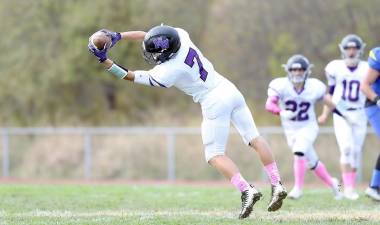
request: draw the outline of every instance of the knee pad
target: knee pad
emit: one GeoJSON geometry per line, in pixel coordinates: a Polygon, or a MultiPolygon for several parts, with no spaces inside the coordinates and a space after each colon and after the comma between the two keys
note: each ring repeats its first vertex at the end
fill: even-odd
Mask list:
{"type": "Polygon", "coordinates": [[[359,166],[361,158],[360,156],[361,152],[359,151],[354,151],[351,155],[351,157],[350,164],[352,168],[357,169],[359,166]]]}
{"type": "Polygon", "coordinates": [[[307,163],[309,169],[313,170],[317,166],[319,159],[314,149],[312,148],[305,152],[305,157],[307,160],[308,165],[307,163]]]}
{"type": "Polygon", "coordinates": [[[211,144],[209,145],[205,145],[205,159],[208,164],[209,162],[212,158],[216,156],[223,155],[225,154],[225,150],[221,148],[219,148],[219,149],[214,146],[216,145],[211,144]]]}
{"type": "Polygon", "coordinates": [[[351,164],[353,160],[353,155],[350,148],[344,148],[341,152],[340,159],[340,163],[343,164],[351,164]]]}
{"type": "Polygon", "coordinates": [[[312,142],[311,142],[305,138],[297,138],[295,142],[294,142],[292,146],[292,150],[295,155],[298,155],[303,156],[301,155],[307,156],[308,152],[311,150],[309,149],[313,149],[312,142]]]}
{"type": "Polygon", "coordinates": [[[312,164],[311,163],[308,165],[310,170],[313,170],[317,167],[319,160],[318,160],[312,164]]]}

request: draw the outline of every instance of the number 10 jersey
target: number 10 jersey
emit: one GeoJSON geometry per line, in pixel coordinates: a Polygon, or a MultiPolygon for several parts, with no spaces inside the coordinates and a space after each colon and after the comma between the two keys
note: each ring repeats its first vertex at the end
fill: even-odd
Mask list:
{"type": "Polygon", "coordinates": [[[334,103],[338,103],[339,101],[343,101],[346,103],[344,105],[351,110],[357,110],[363,108],[366,98],[360,90],[360,83],[366,73],[368,69],[368,64],[364,61],[360,61],[358,65],[354,70],[350,70],[345,64],[344,60],[333,60],[326,66],[325,70],[328,83],[329,86],[336,86],[333,95],[332,93],[334,103]]]}

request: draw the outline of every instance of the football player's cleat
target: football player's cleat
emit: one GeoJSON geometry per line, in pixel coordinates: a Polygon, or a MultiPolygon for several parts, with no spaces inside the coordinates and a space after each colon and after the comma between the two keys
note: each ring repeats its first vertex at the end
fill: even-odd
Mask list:
{"type": "Polygon", "coordinates": [[[353,200],[357,200],[359,198],[359,194],[356,192],[355,191],[353,188],[345,188],[344,192],[344,196],[346,199],[353,200]]]}
{"type": "Polygon", "coordinates": [[[287,194],[285,187],[284,188],[280,181],[277,185],[272,185],[272,196],[268,206],[268,211],[276,211],[281,208],[283,200],[284,199],[286,198],[287,194]]]}
{"type": "Polygon", "coordinates": [[[252,211],[252,209],[254,205],[257,201],[259,201],[262,196],[262,194],[252,185],[251,184],[247,191],[242,192],[241,198],[242,204],[241,212],[239,216],[239,219],[243,219],[248,217],[252,211]]]}
{"type": "Polygon", "coordinates": [[[373,189],[375,188],[368,187],[365,191],[365,195],[374,200],[379,201],[380,201],[380,194],[378,189],[373,189]]]}
{"type": "Polygon", "coordinates": [[[297,187],[293,187],[293,189],[289,192],[288,197],[291,199],[299,199],[303,194],[303,193],[302,189],[301,189],[297,187]]]}
{"type": "Polygon", "coordinates": [[[332,184],[332,189],[335,201],[336,200],[341,200],[343,197],[343,195],[341,191],[341,186],[337,178],[332,178],[333,186],[332,184]]]}

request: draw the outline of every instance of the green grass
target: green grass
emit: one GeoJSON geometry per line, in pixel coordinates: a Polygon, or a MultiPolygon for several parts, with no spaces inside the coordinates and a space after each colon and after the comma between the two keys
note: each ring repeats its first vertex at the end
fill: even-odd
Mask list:
{"type": "Polygon", "coordinates": [[[2,184],[0,188],[0,224],[219,224],[324,224],[380,224],[380,203],[372,201],[364,197],[362,191],[360,200],[354,202],[346,200],[338,201],[333,200],[329,190],[324,188],[312,189],[306,189],[304,197],[298,201],[286,200],[282,209],[278,212],[270,213],[266,211],[266,205],[269,199],[269,187],[261,188],[265,198],[256,204],[250,218],[243,220],[237,219],[240,207],[240,195],[233,188],[224,186],[219,187],[172,185],[121,185],[117,184],[97,185],[36,185],[2,184]]]}

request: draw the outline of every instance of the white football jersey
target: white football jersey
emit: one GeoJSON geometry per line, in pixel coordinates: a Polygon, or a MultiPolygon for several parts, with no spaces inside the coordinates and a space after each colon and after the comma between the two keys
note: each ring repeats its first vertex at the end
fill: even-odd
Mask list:
{"type": "MultiPolygon", "coordinates": [[[[189,34],[184,30],[180,28],[175,28],[180,36],[181,46],[175,56],[161,64],[157,65],[152,69],[148,71],[150,78],[151,85],[154,86],[169,87],[174,86],[188,95],[193,97],[194,102],[200,101],[204,95],[214,88],[225,79],[225,78],[215,71],[213,65],[205,58],[201,52],[193,43],[190,39],[189,34]]],[[[134,72],[138,73],[139,71],[134,72]]]]}
{"type": "Polygon", "coordinates": [[[299,92],[296,91],[293,84],[289,80],[286,76],[281,78],[277,78],[270,82],[268,90],[268,96],[275,96],[279,97],[279,102],[282,109],[290,110],[296,112],[296,116],[291,119],[287,119],[281,118],[281,121],[284,128],[299,127],[308,125],[313,124],[311,125],[317,126],[315,111],[314,107],[316,102],[323,99],[323,97],[326,91],[326,87],[320,80],[313,78],[308,78],[305,83],[304,88],[299,92]]]}
{"type": "Polygon", "coordinates": [[[360,83],[368,69],[368,64],[364,61],[360,61],[356,69],[352,71],[348,68],[343,60],[333,60],[326,66],[325,70],[328,83],[329,86],[335,85],[333,96],[333,102],[337,103],[340,101],[344,101],[346,107],[354,109],[363,108],[366,98],[364,94],[360,90],[360,83]]]}

